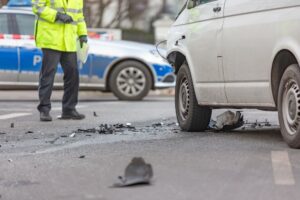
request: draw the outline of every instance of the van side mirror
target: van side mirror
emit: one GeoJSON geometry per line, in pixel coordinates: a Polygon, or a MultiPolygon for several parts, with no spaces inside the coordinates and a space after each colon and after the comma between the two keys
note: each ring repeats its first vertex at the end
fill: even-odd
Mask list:
{"type": "Polygon", "coordinates": [[[194,8],[195,6],[195,1],[193,0],[189,0],[187,8],[190,9],[194,8]]]}

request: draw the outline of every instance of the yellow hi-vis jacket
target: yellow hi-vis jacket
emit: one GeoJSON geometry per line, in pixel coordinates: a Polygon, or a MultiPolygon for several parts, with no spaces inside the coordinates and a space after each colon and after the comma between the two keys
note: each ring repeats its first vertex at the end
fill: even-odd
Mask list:
{"type": "Polygon", "coordinates": [[[87,35],[87,30],[86,25],[83,14],[83,0],[32,0],[33,8],[33,12],[37,15],[37,19],[36,23],[35,32],[36,45],[40,48],[44,48],[56,50],[66,52],[76,52],[77,48],[76,41],[80,35],[87,35]],[[65,13],[71,16],[74,22],[69,24],[65,24],[59,21],[55,21],[56,19],[57,12],[65,13]]]}

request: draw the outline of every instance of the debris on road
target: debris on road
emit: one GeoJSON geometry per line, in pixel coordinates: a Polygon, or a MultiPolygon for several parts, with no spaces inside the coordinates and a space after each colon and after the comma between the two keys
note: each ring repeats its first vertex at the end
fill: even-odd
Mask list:
{"type": "Polygon", "coordinates": [[[87,156],[83,155],[82,155],[78,158],[81,159],[83,159],[87,156]]]}
{"type": "Polygon", "coordinates": [[[244,124],[244,118],[240,111],[238,111],[235,113],[231,111],[227,111],[222,114],[218,116],[217,117],[216,121],[212,120],[211,121],[209,125],[209,128],[217,131],[228,131],[236,129],[242,127],[244,124]]]}
{"type": "Polygon", "coordinates": [[[95,112],[93,112],[94,117],[98,117],[97,113],[95,112]]]}
{"type": "Polygon", "coordinates": [[[31,131],[28,131],[24,134],[33,134],[35,132],[31,131]]]}
{"type": "Polygon", "coordinates": [[[9,161],[10,163],[14,161],[12,159],[8,159],[8,163],[9,161]]]}
{"type": "Polygon", "coordinates": [[[88,133],[90,134],[85,136],[92,136],[90,135],[91,133],[96,134],[101,134],[105,135],[114,134],[118,132],[123,132],[126,128],[126,130],[130,130],[132,131],[136,129],[134,126],[127,124],[126,125],[122,124],[115,124],[111,125],[107,124],[102,124],[95,128],[81,129],[76,129],[78,130],[74,132],[77,133],[88,133]]]}
{"type": "Polygon", "coordinates": [[[14,128],[14,123],[11,123],[10,127],[13,128],[14,128]]]}
{"type": "Polygon", "coordinates": [[[152,125],[153,128],[161,127],[165,124],[162,122],[153,124],[152,125]]]}
{"type": "Polygon", "coordinates": [[[272,127],[272,124],[267,120],[269,119],[265,119],[265,121],[261,121],[260,123],[257,119],[255,122],[250,122],[246,121],[244,127],[242,128],[243,130],[251,128],[252,129],[262,128],[267,127],[272,127]]]}
{"type": "MultiPolygon", "coordinates": [[[[60,137],[56,137],[54,140],[48,141],[45,143],[55,144],[56,141],[60,139],[60,137]]],[[[36,139],[38,139],[37,137],[36,139]]],[[[35,138],[34,137],[34,139],[35,139],[35,138]]]]}
{"type": "Polygon", "coordinates": [[[70,138],[74,138],[76,135],[76,133],[71,133],[73,134],[69,135],[70,138]]]}
{"type": "Polygon", "coordinates": [[[137,185],[142,184],[151,184],[151,180],[153,177],[153,170],[151,164],[147,164],[144,160],[144,159],[140,157],[135,157],[137,158],[133,158],[131,162],[126,168],[124,177],[120,176],[117,178],[119,178],[118,182],[113,185],[113,187],[125,187],[137,185]]]}

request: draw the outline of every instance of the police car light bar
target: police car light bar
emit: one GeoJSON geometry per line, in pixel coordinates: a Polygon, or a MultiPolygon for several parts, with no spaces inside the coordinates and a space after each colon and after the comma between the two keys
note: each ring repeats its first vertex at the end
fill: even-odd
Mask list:
{"type": "Polygon", "coordinates": [[[35,39],[34,36],[30,35],[26,35],[12,34],[0,34],[0,40],[3,39],[18,40],[33,40],[35,39]]]}
{"type": "Polygon", "coordinates": [[[23,7],[32,6],[31,0],[10,0],[7,5],[9,7],[23,7]]]}

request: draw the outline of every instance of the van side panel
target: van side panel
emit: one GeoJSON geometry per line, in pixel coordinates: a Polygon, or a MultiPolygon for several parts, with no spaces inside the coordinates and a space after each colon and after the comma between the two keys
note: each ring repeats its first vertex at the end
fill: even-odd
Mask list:
{"type": "Polygon", "coordinates": [[[278,45],[284,41],[291,41],[296,46],[300,46],[300,0],[226,0],[225,15],[223,30],[223,61],[224,65],[226,94],[228,98],[228,103],[232,105],[266,107],[275,107],[275,103],[272,96],[271,85],[271,70],[274,57],[274,52],[278,45]]]}
{"type": "Polygon", "coordinates": [[[236,15],[245,14],[253,12],[260,12],[268,10],[277,9],[287,8],[289,7],[300,6],[300,1],[298,0],[226,0],[225,16],[229,16],[236,15]]]}

